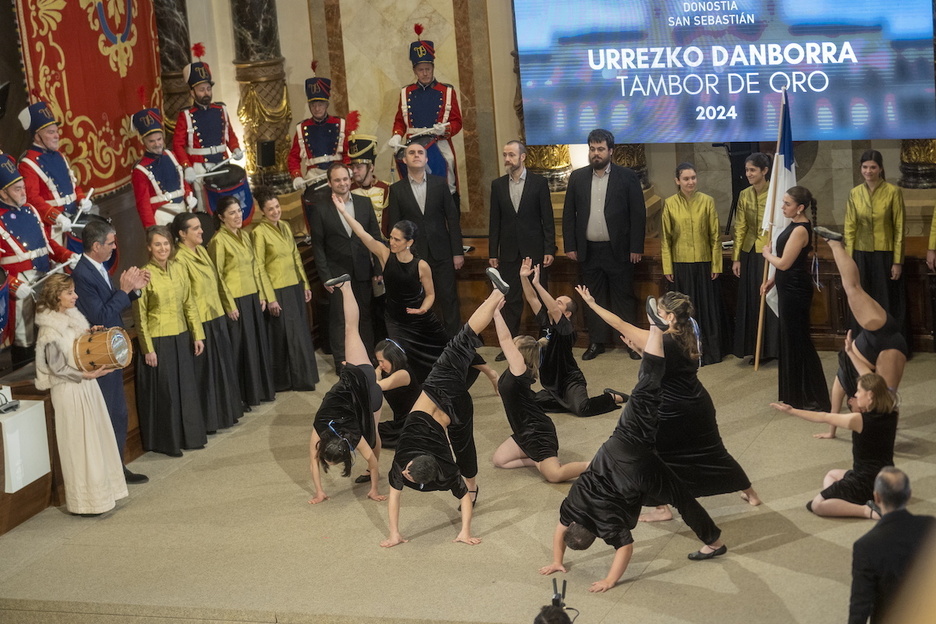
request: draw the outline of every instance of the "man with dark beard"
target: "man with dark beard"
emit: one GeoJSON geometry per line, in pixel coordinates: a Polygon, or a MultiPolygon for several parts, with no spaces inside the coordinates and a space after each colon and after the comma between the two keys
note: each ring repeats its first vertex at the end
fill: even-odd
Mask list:
{"type": "MultiPolygon", "coordinates": [[[[573,171],[570,177],[563,211],[563,233],[566,256],[579,263],[583,281],[599,304],[629,322],[634,323],[636,300],[633,290],[633,277],[636,264],[640,262],[644,248],[646,209],[639,179],[632,170],[613,164],[611,158],[614,146],[614,137],[608,130],[594,129],[588,136],[590,166],[573,171]]],[[[609,327],[589,309],[585,315],[590,345],[583,355],[583,360],[591,360],[605,351],[605,345],[610,339],[609,327]]],[[[640,359],[639,355],[631,351],[631,359],[640,359]]]]}

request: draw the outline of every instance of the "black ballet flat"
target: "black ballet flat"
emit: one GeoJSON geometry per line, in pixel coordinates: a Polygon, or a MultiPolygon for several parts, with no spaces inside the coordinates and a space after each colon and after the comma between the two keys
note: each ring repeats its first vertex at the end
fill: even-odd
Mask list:
{"type": "Polygon", "coordinates": [[[626,403],[629,399],[629,395],[626,393],[609,388],[605,388],[603,391],[604,394],[609,394],[613,396],[621,398],[621,404],[626,403]]]}
{"type": "Polygon", "coordinates": [[[365,473],[358,476],[354,481],[355,484],[361,484],[370,482],[371,479],[370,474],[365,473]]]}
{"type": "Polygon", "coordinates": [[[646,312],[649,320],[659,329],[665,332],[670,328],[668,323],[658,316],[658,309],[656,297],[648,296],[646,302],[646,312]]]}
{"type": "Polygon", "coordinates": [[[487,275],[493,284],[499,291],[505,295],[509,292],[510,288],[509,284],[504,280],[497,269],[489,266],[486,270],[487,275]]]}
{"type": "Polygon", "coordinates": [[[812,229],[817,235],[824,239],[828,241],[842,241],[844,237],[842,233],[836,232],[828,228],[821,226],[817,226],[812,229]]]}
{"type": "Polygon", "coordinates": [[[329,287],[334,287],[339,286],[344,283],[350,281],[351,277],[347,273],[330,279],[324,282],[324,286],[329,287]]]}
{"type": "Polygon", "coordinates": [[[867,500],[866,505],[871,511],[868,518],[873,519],[874,513],[877,513],[879,519],[883,516],[882,512],[880,508],[874,500],[867,500]]]}
{"type": "Polygon", "coordinates": [[[700,551],[697,551],[688,555],[688,559],[695,561],[708,560],[723,555],[727,552],[727,545],[723,545],[710,553],[704,553],[700,551]]]}

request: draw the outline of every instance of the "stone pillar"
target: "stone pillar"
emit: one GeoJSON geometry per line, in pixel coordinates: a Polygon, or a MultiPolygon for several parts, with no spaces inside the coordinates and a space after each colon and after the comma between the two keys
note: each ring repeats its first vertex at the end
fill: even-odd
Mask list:
{"type": "Polygon", "coordinates": [[[900,168],[902,175],[900,182],[901,187],[912,189],[923,189],[936,188],[936,139],[905,139],[901,141],[900,168]]]}
{"type": "Polygon", "coordinates": [[[547,178],[551,192],[564,192],[567,188],[569,176],[572,170],[570,151],[568,145],[532,145],[527,147],[526,167],[532,171],[547,178]]]}
{"type": "Polygon", "coordinates": [[[191,62],[190,40],[186,6],[186,0],[154,0],[154,7],[160,51],[161,79],[164,97],[163,111],[167,145],[171,145],[171,138],[179,110],[189,105],[191,101],[189,89],[182,77],[182,69],[191,62]]]}
{"type": "Polygon", "coordinates": [[[243,144],[246,157],[246,169],[252,183],[272,186],[280,192],[291,191],[286,161],[289,149],[288,138],[292,116],[288,98],[284,67],[279,41],[275,0],[231,0],[235,53],[235,76],[239,84],[240,98],[237,113],[244,128],[243,144]],[[260,144],[274,142],[274,163],[261,167],[260,144]]]}

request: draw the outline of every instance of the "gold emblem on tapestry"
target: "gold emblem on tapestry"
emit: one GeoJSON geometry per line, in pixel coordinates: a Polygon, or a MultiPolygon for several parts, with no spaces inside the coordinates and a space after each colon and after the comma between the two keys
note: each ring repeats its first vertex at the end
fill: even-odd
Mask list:
{"type": "Polygon", "coordinates": [[[132,20],[137,11],[136,0],[79,0],[81,8],[88,12],[89,25],[93,31],[102,31],[98,41],[98,51],[108,59],[111,69],[117,72],[122,77],[126,77],[129,66],[133,64],[133,49],[137,40],[137,29],[132,20]],[[124,24],[117,23],[117,30],[112,30],[110,24],[99,19],[99,14],[106,12],[109,19],[124,19],[124,24]]]}

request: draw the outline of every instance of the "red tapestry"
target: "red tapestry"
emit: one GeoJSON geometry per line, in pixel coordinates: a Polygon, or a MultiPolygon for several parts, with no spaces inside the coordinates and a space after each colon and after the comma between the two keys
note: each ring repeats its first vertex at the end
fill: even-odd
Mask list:
{"type": "Polygon", "coordinates": [[[152,0],[16,0],[22,57],[32,102],[39,98],[49,103],[61,125],[62,134],[61,149],[68,157],[82,186],[86,189],[95,188],[95,194],[114,190],[129,182],[132,167],[143,150],[128,117],[143,107],[138,95],[138,87],[143,86],[148,97],[147,106],[162,107],[156,25],[152,0]]]}

